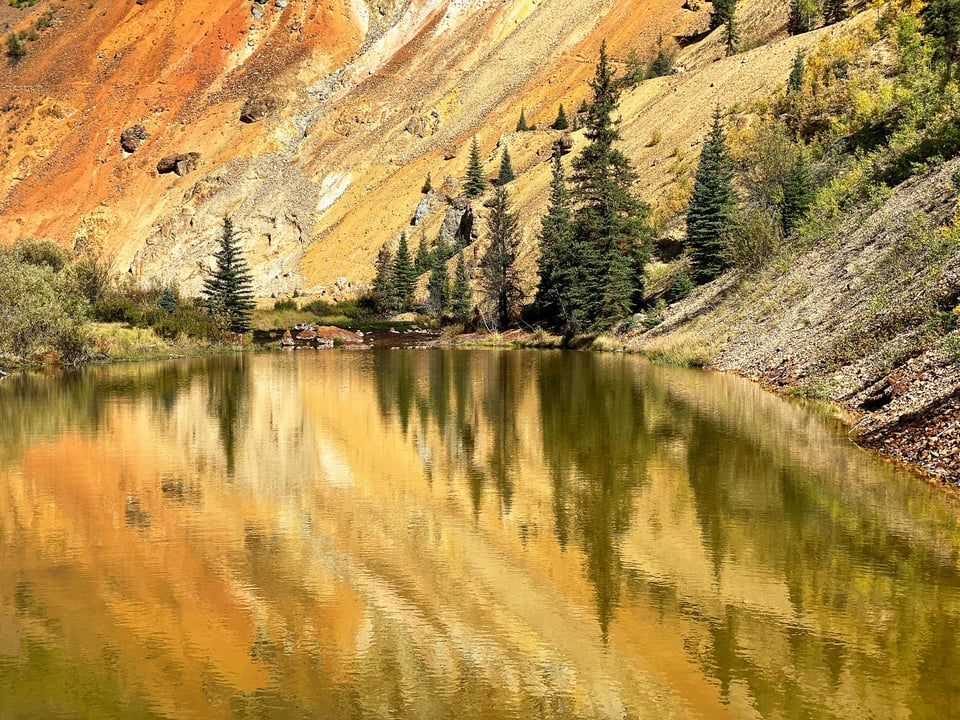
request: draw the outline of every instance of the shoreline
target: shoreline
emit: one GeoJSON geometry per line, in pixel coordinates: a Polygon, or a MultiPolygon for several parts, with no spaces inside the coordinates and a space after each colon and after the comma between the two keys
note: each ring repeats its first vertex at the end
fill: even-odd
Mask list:
{"type": "MultiPolygon", "coordinates": [[[[871,410],[840,400],[811,394],[802,382],[785,382],[785,377],[769,372],[750,372],[745,368],[713,360],[698,362],[696,357],[668,356],[659,351],[644,347],[643,338],[626,334],[605,334],[564,337],[536,331],[515,329],[500,333],[467,333],[451,335],[417,332],[380,333],[370,342],[345,348],[352,350],[381,348],[424,349],[434,348],[493,349],[522,349],[618,352],[641,356],[651,363],[665,366],[688,367],[711,372],[729,373],[754,383],[766,391],[786,399],[813,399],[826,402],[839,411],[852,443],[910,470],[931,484],[960,498],[960,474],[950,466],[951,452],[924,453],[930,448],[925,434],[910,431],[925,421],[948,420],[931,411],[901,415],[888,404],[871,410]]],[[[24,363],[0,366],[0,380],[16,374],[45,371],[65,371],[116,364],[187,359],[250,352],[284,351],[278,344],[251,342],[242,345],[224,344],[193,348],[192,351],[94,357],[79,365],[67,365],[52,363],[24,363]]],[[[956,413],[960,417],[960,391],[934,398],[955,406],[956,413]]],[[[172,346],[170,350],[185,349],[172,346]]]]}

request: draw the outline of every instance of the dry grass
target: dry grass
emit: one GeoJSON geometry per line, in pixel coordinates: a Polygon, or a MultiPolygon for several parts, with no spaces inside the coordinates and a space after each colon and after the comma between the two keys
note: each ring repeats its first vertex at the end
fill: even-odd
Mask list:
{"type": "Polygon", "coordinates": [[[155,333],[152,329],[130,327],[121,323],[91,323],[86,327],[90,340],[90,344],[94,352],[113,360],[141,360],[167,358],[173,355],[196,354],[209,352],[222,347],[191,338],[180,337],[175,341],[166,341],[155,333]]]}
{"type": "Polygon", "coordinates": [[[707,365],[716,357],[717,349],[714,345],[701,335],[682,331],[670,335],[645,338],[634,349],[652,361],[658,364],[681,367],[703,367],[707,365]]]}

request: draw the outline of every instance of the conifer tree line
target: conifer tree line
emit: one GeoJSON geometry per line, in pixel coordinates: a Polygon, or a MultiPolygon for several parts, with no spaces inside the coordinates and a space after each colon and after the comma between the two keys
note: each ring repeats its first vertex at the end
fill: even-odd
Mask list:
{"type": "Polygon", "coordinates": [[[574,161],[568,187],[559,146],[553,152],[550,203],[541,224],[539,272],[540,282],[534,303],[535,315],[557,329],[568,332],[590,331],[609,328],[638,310],[642,304],[645,265],[652,236],[649,207],[634,195],[632,186],[638,177],[629,160],[615,145],[620,139],[619,120],[614,117],[621,86],[615,77],[603,43],[596,72],[590,84],[594,96],[584,109],[584,126],[588,144],[574,161]]]}
{"type": "Polygon", "coordinates": [[[377,311],[384,313],[400,313],[414,310],[414,291],[418,277],[429,272],[428,285],[428,310],[438,317],[450,312],[458,319],[465,319],[470,307],[470,294],[469,277],[463,255],[463,247],[451,247],[441,234],[432,250],[427,244],[425,233],[421,233],[416,256],[411,255],[407,234],[402,233],[395,253],[391,251],[389,242],[382,246],[375,263],[377,269],[372,288],[373,301],[377,311]],[[447,269],[447,263],[454,254],[459,254],[456,276],[452,284],[447,269]]]}

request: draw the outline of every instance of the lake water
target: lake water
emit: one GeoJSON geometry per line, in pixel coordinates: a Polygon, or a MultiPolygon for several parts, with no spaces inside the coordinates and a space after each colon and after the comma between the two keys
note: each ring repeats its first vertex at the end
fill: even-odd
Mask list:
{"type": "Polygon", "coordinates": [[[74,375],[11,377],[0,383],[0,718],[478,718],[709,718],[856,719],[960,717],[960,505],[942,491],[854,446],[828,412],[783,401],[733,377],[655,367],[636,358],[614,354],[446,350],[330,351],[250,355],[87,369],[74,375]]]}

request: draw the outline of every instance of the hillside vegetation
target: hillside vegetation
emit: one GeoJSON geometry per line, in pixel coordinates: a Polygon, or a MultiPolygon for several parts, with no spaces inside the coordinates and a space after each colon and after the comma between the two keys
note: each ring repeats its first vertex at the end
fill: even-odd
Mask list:
{"type": "MultiPolygon", "coordinates": [[[[754,105],[730,135],[741,201],[727,250],[734,270],[675,304],[658,308],[655,328],[634,333],[627,345],[669,362],[704,364],[749,375],[790,394],[837,400],[863,414],[855,429],[865,441],[953,480],[960,479],[960,247],[960,114],[957,84],[911,7],[888,6],[885,12],[855,26],[842,36],[824,40],[806,57],[802,85],[754,105]],[[789,236],[781,233],[779,218],[785,175],[794,157],[808,158],[814,187],[809,210],[789,236]]],[[[681,260],[660,271],[662,289],[683,266],[681,260]]]]}

